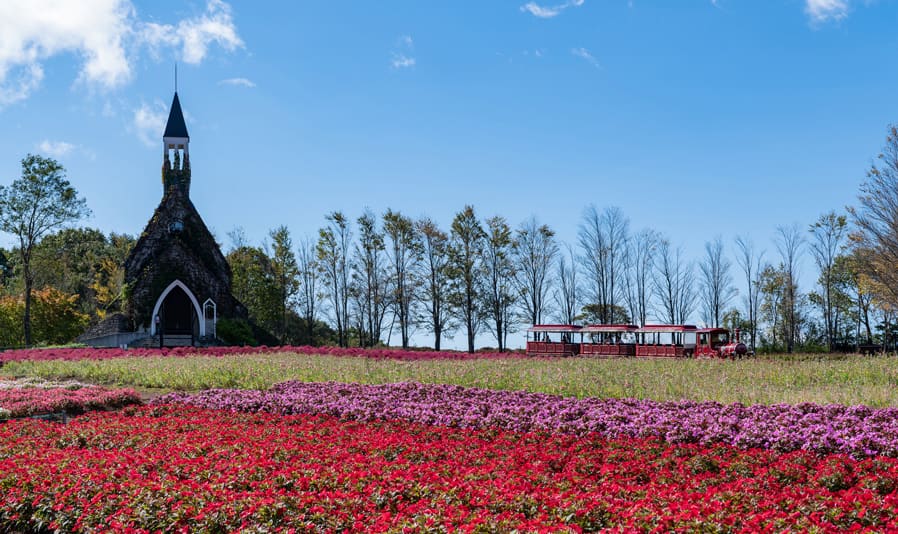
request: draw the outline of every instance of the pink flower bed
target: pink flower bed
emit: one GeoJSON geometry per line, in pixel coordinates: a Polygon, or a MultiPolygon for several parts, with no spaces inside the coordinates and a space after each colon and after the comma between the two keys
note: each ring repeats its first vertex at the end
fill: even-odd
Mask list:
{"type": "Polygon", "coordinates": [[[76,389],[62,388],[28,387],[0,389],[0,419],[21,417],[62,412],[73,413],[80,413],[90,410],[112,408],[141,403],[139,395],[131,389],[119,389],[111,390],[96,386],[87,386],[76,389]]]}
{"type": "Polygon", "coordinates": [[[374,359],[391,359],[408,361],[441,359],[446,360],[518,358],[526,357],[521,353],[476,352],[472,354],[454,351],[407,350],[397,349],[375,349],[301,346],[287,346],[273,347],[261,346],[259,347],[205,347],[201,348],[185,347],[154,349],[139,348],[126,350],[115,348],[106,349],[88,348],[25,349],[0,352],[0,363],[14,361],[63,360],[98,360],[127,357],[157,357],[162,356],[181,357],[198,355],[216,357],[249,354],[290,353],[347,357],[358,357],[374,359]]]}

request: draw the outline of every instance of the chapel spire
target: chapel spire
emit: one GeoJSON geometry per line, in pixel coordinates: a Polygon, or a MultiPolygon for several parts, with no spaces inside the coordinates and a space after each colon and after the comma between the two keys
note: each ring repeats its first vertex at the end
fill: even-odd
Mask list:
{"type": "Polygon", "coordinates": [[[167,124],[163,134],[164,156],[162,175],[165,194],[172,190],[177,190],[184,194],[189,196],[190,179],[189,136],[180,103],[177,91],[175,91],[167,124]]]}

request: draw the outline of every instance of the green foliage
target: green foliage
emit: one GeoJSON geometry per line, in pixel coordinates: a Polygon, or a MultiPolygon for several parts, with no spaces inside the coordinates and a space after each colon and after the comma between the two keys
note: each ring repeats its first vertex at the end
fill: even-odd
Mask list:
{"type": "Polygon", "coordinates": [[[291,311],[289,311],[287,319],[286,342],[294,346],[308,345],[315,346],[334,345],[338,345],[338,337],[336,332],[325,322],[318,320],[313,321],[310,326],[306,318],[302,317],[291,311]]]}
{"type": "Polygon", "coordinates": [[[53,159],[30,154],[22,160],[22,176],[9,186],[0,186],[0,230],[14,235],[19,242],[19,253],[24,281],[24,293],[25,307],[23,317],[25,343],[29,345],[32,341],[31,309],[31,294],[34,283],[32,261],[34,248],[44,236],[54,229],[75,221],[89,214],[85,199],[77,197],[77,192],[65,177],[65,168],[53,159]]]}
{"type": "Polygon", "coordinates": [[[269,235],[272,240],[272,252],[270,258],[276,288],[278,293],[279,317],[277,328],[271,331],[276,333],[283,344],[286,340],[287,318],[289,310],[299,290],[299,280],[300,273],[293,247],[293,243],[288,228],[283,225],[270,231],[269,235]]]}
{"type": "MultiPolygon", "coordinates": [[[[89,317],[79,311],[78,296],[62,292],[54,288],[48,287],[34,292],[32,311],[33,343],[45,345],[58,345],[70,343],[88,327],[89,317]]],[[[26,345],[22,323],[24,313],[24,300],[20,297],[7,296],[0,298],[0,346],[9,347],[26,345]]]]}
{"type": "Polygon", "coordinates": [[[252,327],[245,320],[236,319],[220,318],[216,325],[216,336],[228,345],[243,346],[254,346],[258,344],[253,334],[252,327]]]}
{"type": "Polygon", "coordinates": [[[232,273],[232,294],[247,307],[251,319],[260,327],[270,332],[278,331],[282,316],[281,307],[281,293],[278,287],[277,275],[270,257],[259,247],[242,246],[231,251],[227,257],[232,273]]]}
{"type": "MultiPolygon", "coordinates": [[[[605,309],[611,306],[592,303],[583,306],[580,314],[575,318],[586,324],[600,324],[603,317],[610,317],[612,313],[611,309],[605,309]]],[[[631,319],[626,308],[618,305],[613,305],[613,315],[616,321],[621,321],[617,324],[631,324],[631,319]]]]}
{"type": "Polygon", "coordinates": [[[98,230],[89,228],[71,228],[48,235],[34,248],[33,269],[36,287],[52,286],[64,292],[79,295],[79,309],[95,320],[102,320],[107,314],[121,311],[123,299],[123,264],[135,242],[133,236],[111,233],[107,236],[98,230]]]}

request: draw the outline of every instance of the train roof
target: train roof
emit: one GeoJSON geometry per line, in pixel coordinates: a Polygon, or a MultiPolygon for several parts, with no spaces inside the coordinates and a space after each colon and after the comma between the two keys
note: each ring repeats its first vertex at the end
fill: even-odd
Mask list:
{"type": "Polygon", "coordinates": [[[635,325],[625,324],[592,324],[584,327],[579,331],[587,333],[595,332],[600,333],[633,332],[637,331],[639,327],[635,325]]]}
{"type": "Polygon", "coordinates": [[[699,329],[694,325],[645,325],[638,330],[641,332],[695,332],[699,329]]]}
{"type": "Polygon", "coordinates": [[[529,332],[579,332],[582,327],[578,325],[550,324],[545,324],[541,325],[534,325],[526,330],[529,332]]]}
{"type": "Polygon", "coordinates": [[[729,333],[729,330],[725,328],[717,327],[708,327],[706,328],[700,328],[696,330],[696,332],[701,333],[721,332],[725,332],[729,333]]]}

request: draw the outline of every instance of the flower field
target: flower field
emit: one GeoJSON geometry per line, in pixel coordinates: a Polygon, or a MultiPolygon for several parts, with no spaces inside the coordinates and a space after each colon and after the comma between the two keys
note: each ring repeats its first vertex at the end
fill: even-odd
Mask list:
{"type": "Polygon", "coordinates": [[[671,443],[725,444],[743,448],[761,448],[782,451],[807,450],[821,454],[842,453],[858,457],[880,455],[898,457],[898,408],[876,409],[835,405],[821,406],[808,403],[799,405],[745,406],[738,404],[725,405],[714,402],[663,402],[628,399],[578,399],[523,392],[495,391],[454,386],[405,383],[369,386],[357,384],[286,382],[265,391],[216,389],[193,394],[174,393],[155,399],[155,403],[181,403],[204,408],[284,414],[326,414],[354,420],[394,419],[423,424],[468,428],[495,428],[519,432],[542,431],[582,435],[592,433],[608,437],[655,437],[671,443]]]}
{"type": "Polygon", "coordinates": [[[523,353],[507,352],[477,352],[472,354],[456,351],[409,350],[387,348],[383,349],[347,348],[328,346],[317,346],[248,347],[230,346],[228,347],[180,347],[156,349],[140,348],[127,349],[111,348],[48,348],[11,350],[0,352],[0,362],[61,360],[65,361],[100,360],[129,357],[134,358],[157,357],[183,357],[200,356],[219,357],[235,355],[252,355],[278,353],[310,354],[343,357],[357,357],[371,359],[387,359],[407,361],[430,360],[456,360],[475,359],[520,358],[524,357],[523,353]]]}
{"type": "Polygon", "coordinates": [[[90,410],[114,408],[141,403],[140,397],[133,390],[127,389],[110,390],[106,388],[70,382],[60,383],[30,380],[0,380],[0,420],[4,419],[62,412],[74,414],[90,410]]]}
{"type": "Polygon", "coordinates": [[[643,360],[533,359],[491,355],[474,359],[349,351],[328,355],[241,348],[161,351],[70,350],[3,353],[3,373],[27,378],[0,381],[0,419],[57,411],[77,412],[141,402],[134,391],[93,386],[85,382],[145,385],[176,391],[154,399],[150,405],[87,413],[62,424],[30,419],[10,419],[0,423],[0,531],[227,532],[234,531],[367,532],[667,532],[898,531],[898,409],[890,396],[876,397],[879,386],[891,388],[898,369],[893,358],[836,361],[744,362],[643,360]],[[829,403],[717,402],[716,376],[737,377],[764,368],[745,389],[719,386],[740,398],[753,391],[772,391],[778,380],[791,380],[809,387],[792,391],[796,397],[827,390],[852,392],[852,400],[874,399],[882,408],[829,403]],[[643,399],[626,398],[618,384],[641,382],[643,399]],[[51,382],[36,377],[77,378],[81,381],[51,382]],[[679,392],[690,389],[698,400],[684,400],[679,392]],[[560,383],[564,395],[545,394],[560,383]]]}
{"type": "Polygon", "coordinates": [[[0,425],[0,517],[9,530],[203,531],[264,530],[406,532],[538,532],[592,532],[604,529],[649,531],[754,532],[792,530],[842,531],[849,529],[880,531],[898,528],[898,459],[855,460],[842,455],[820,455],[805,451],[786,453],[721,445],[669,445],[654,439],[606,439],[593,434],[581,436],[436,427],[398,421],[352,422],[328,416],[249,414],[164,404],[82,416],[66,426],[27,419],[0,425]]]}

